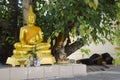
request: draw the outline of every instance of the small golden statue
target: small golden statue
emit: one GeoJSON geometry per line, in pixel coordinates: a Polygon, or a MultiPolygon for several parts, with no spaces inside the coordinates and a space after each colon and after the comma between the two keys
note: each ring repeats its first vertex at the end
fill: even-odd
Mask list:
{"type": "Polygon", "coordinates": [[[32,55],[27,55],[28,51],[35,47],[36,47],[37,51],[36,50],[36,54],[38,58],[39,61],[40,59],[40,64],[53,64],[55,63],[55,59],[51,54],[50,45],[51,44],[42,42],[43,40],[43,34],[40,27],[33,25],[35,24],[36,16],[33,11],[32,8],[31,4],[29,10],[29,11],[26,17],[26,19],[27,25],[22,27],[21,26],[20,33],[19,40],[21,41],[14,44],[15,50],[14,48],[12,57],[8,57],[7,62],[5,63],[10,64],[13,66],[20,65],[20,62],[19,64],[21,57],[20,59],[21,55],[22,55],[25,60],[30,59],[28,58],[32,55]]]}

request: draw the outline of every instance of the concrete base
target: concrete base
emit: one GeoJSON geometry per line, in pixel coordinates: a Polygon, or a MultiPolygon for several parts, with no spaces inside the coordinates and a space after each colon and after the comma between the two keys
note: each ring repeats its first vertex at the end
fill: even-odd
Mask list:
{"type": "Polygon", "coordinates": [[[59,65],[43,65],[39,67],[28,67],[30,68],[25,67],[21,68],[22,67],[17,67],[1,68],[0,71],[0,76],[1,74],[0,79],[3,80],[22,80],[33,79],[40,78],[38,79],[49,78],[47,79],[52,78],[57,78],[72,77],[82,75],[86,75],[86,65],[80,64],[63,64],[59,65]]]}

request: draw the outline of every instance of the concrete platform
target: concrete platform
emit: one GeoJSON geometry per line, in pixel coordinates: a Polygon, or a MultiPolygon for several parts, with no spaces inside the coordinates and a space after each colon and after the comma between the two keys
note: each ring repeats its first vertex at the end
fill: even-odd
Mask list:
{"type": "MultiPolygon", "coordinates": [[[[53,78],[55,77],[49,78],[41,78],[43,79],[39,78],[31,79],[26,79],[29,80],[120,80],[120,66],[112,66],[111,64],[111,67],[105,71],[100,71],[96,70],[95,72],[88,72],[87,75],[81,75],[72,77],[64,78],[53,78]]],[[[96,66],[96,67],[101,68],[100,66],[96,66]]],[[[87,65],[87,67],[88,67],[88,66],[87,65]]],[[[94,66],[94,68],[95,68],[95,67],[94,66]]]]}
{"type": "Polygon", "coordinates": [[[47,80],[51,78],[57,78],[55,79],[60,78],[66,78],[83,75],[86,75],[87,73],[86,65],[80,64],[62,64],[60,65],[43,65],[39,67],[27,67],[29,68],[25,67],[24,68],[18,67],[6,67],[0,68],[0,79],[3,80],[35,80],[33,79],[39,80],[43,79],[47,80]]]}

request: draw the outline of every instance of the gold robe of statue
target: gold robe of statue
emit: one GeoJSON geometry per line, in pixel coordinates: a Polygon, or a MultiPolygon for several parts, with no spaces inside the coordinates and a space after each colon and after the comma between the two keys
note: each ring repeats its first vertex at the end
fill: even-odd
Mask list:
{"type": "Polygon", "coordinates": [[[30,55],[27,55],[28,51],[35,47],[36,47],[37,51],[36,54],[37,52],[37,56],[40,61],[40,64],[53,64],[55,63],[55,59],[51,54],[50,45],[51,44],[42,42],[43,40],[43,34],[40,27],[38,27],[34,25],[36,17],[36,16],[33,11],[32,8],[31,4],[29,10],[29,11],[26,17],[26,19],[27,25],[22,27],[21,27],[20,31],[20,35],[19,38],[20,42],[16,42],[14,45],[13,55],[10,57],[8,57],[7,62],[5,63],[10,64],[13,66],[20,65],[19,61],[21,57],[21,56],[25,59],[27,60],[28,59],[30,55]]]}

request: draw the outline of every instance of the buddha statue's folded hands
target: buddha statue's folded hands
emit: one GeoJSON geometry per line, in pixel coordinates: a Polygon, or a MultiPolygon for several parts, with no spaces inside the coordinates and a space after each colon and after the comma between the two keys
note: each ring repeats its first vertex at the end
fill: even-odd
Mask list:
{"type": "Polygon", "coordinates": [[[42,32],[40,28],[33,25],[31,26],[26,26],[21,28],[20,33],[20,42],[24,44],[35,44],[39,43],[43,41],[43,37],[42,32]]]}

